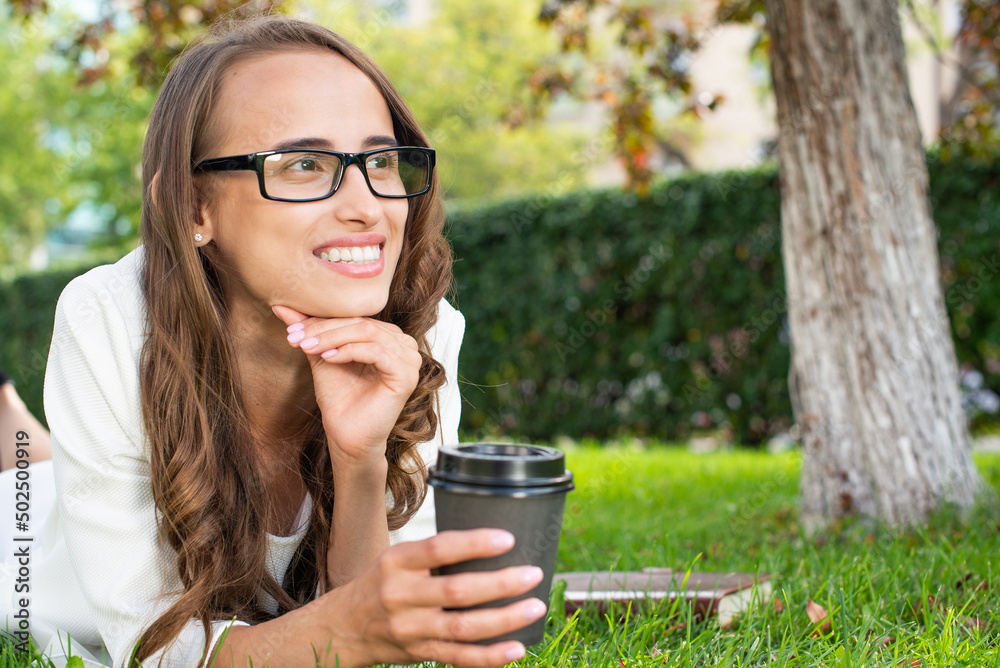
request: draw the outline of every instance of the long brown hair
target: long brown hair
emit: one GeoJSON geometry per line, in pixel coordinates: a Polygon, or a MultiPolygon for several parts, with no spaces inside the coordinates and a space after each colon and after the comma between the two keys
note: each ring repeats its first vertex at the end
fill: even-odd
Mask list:
{"type": "MultiPolygon", "coordinates": [[[[299,469],[314,502],[309,527],[281,585],[266,571],[267,530],[272,520],[238,376],[235,353],[227,336],[227,308],[219,287],[218,268],[191,242],[204,196],[192,174],[192,165],[208,157],[212,121],[223,74],[238,61],[268,53],[307,49],[329,50],[344,56],[370,78],[388,104],[397,138],[402,145],[430,145],[403,100],[380,69],[354,45],[319,25],[278,15],[221,22],[180,57],[166,79],[151,114],[142,161],[144,192],[141,233],[145,249],[142,288],[146,303],[147,335],[141,358],[141,404],[150,453],[152,489],[158,513],[160,537],[175,550],[182,590],[173,605],[142,634],[136,658],[140,661],[171,642],[193,617],[205,625],[205,657],[211,650],[211,620],[235,618],[255,624],[271,617],[256,604],[259,588],[278,601],[280,614],[313,599],[318,584],[325,590],[326,557],[334,499],[332,471],[318,408],[306,431],[299,469]]],[[[437,308],[451,281],[451,251],[442,234],[444,215],[436,176],[431,191],[410,201],[403,246],[386,305],[377,318],[394,323],[418,342],[423,359],[419,383],[407,402],[389,438],[387,487],[394,502],[386,516],[390,530],[402,526],[422,504],[426,491],[416,444],[433,438],[438,424],[436,393],[445,380],[442,366],[431,357],[426,335],[436,321],[437,308]]]]}

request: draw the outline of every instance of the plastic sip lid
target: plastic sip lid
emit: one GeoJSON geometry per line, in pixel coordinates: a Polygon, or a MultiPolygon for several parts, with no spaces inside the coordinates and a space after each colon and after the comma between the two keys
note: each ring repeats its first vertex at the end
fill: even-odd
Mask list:
{"type": "Polygon", "coordinates": [[[564,453],[556,449],[533,445],[478,443],[458,444],[439,448],[436,466],[430,470],[428,483],[436,488],[456,491],[460,488],[478,487],[505,488],[531,488],[534,494],[561,493],[573,490],[572,473],[566,470],[564,453]]]}

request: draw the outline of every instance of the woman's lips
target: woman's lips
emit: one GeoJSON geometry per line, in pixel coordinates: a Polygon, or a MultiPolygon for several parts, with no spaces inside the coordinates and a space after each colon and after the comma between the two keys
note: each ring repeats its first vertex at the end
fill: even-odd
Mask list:
{"type": "Polygon", "coordinates": [[[366,245],[364,246],[342,247],[331,247],[325,251],[321,251],[319,255],[321,259],[332,262],[338,262],[354,264],[369,264],[380,258],[381,252],[381,245],[366,245]]]}
{"type": "Polygon", "coordinates": [[[315,247],[313,254],[319,257],[321,252],[329,252],[331,248],[335,248],[339,249],[370,246],[377,246],[383,249],[387,241],[387,237],[383,234],[371,232],[361,233],[344,235],[323,241],[315,247]]]}
{"type": "Polygon", "coordinates": [[[358,278],[372,277],[381,274],[385,266],[384,252],[387,239],[385,235],[373,232],[355,234],[348,234],[325,241],[313,251],[313,255],[326,266],[343,275],[358,278]]]}
{"type": "Polygon", "coordinates": [[[373,246],[331,247],[319,253],[318,259],[327,267],[343,275],[356,278],[366,278],[380,275],[384,269],[384,254],[381,246],[373,246]]]}

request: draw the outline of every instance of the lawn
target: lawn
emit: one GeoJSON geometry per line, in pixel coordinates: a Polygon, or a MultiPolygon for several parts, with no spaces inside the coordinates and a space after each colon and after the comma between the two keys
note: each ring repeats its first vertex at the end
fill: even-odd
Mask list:
{"type": "MultiPolygon", "coordinates": [[[[549,666],[630,668],[672,666],[1000,666],[997,642],[1000,631],[1000,547],[1000,514],[979,509],[964,523],[945,513],[923,529],[894,533],[849,522],[824,535],[805,538],[796,520],[799,455],[736,451],[697,455],[675,446],[621,446],[602,448],[582,445],[565,450],[578,487],[568,498],[556,570],[636,570],[649,566],[716,571],[768,572],[774,574],[774,594],[723,631],[713,619],[695,620],[688,609],[679,605],[613,619],[590,613],[561,616],[559,602],[550,609],[547,638],[516,665],[523,668],[549,666]],[[814,624],[805,610],[811,600],[829,613],[825,621],[814,624]]],[[[976,463],[994,489],[1000,488],[1000,455],[979,454],[976,463]]],[[[22,666],[0,660],[0,668],[22,666]]]]}
{"type": "MultiPolygon", "coordinates": [[[[721,631],[713,620],[695,621],[687,609],[664,609],[621,620],[579,614],[567,620],[551,613],[547,641],[532,648],[518,666],[628,666],[1000,666],[997,644],[1000,627],[1000,534],[997,513],[980,509],[965,524],[944,514],[923,530],[894,533],[848,523],[825,535],[805,539],[796,519],[799,455],[741,451],[696,455],[679,448],[578,448],[567,451],[568,466],[573,470],[579,487],[569,498],[556,570],[635,569],[657,565],[687,570],[770,572],[775,575],[774,596],[739,619],[731,628],[721,631]],[[828,625],[812,623],[805,609],[810,599],[829,612],[828,625]]],[[[1000,484],[1000,455],[977,455],[978,466],[995,490],[1000,484]]]]}

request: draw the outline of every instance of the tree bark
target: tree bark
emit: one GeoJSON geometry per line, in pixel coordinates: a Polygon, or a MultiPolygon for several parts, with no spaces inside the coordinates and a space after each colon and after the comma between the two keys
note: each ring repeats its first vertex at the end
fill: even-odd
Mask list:
{"type": "Polygon", "coordinates": [[[791,400],[803,443],[802,518],[806,530],[815,531],[840,516],[861,515],[894,524],[921,523],[934,510],[951,505],[969,509],[985,486],[972,460],[967,422],[959,397],[957,364],[940,282],[935,229],[928,200],[926,160],[909,88],[896,0],[766,0],[773,83],[777,102],[781,169],[783,256],[786,277],[792,360],[790,378],[791,400]]]}

